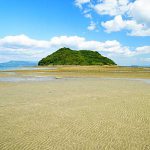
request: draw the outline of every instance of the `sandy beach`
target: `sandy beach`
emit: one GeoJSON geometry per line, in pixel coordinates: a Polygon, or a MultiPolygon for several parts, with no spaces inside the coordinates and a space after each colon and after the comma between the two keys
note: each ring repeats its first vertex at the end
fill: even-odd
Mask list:
{"type": "Polygon", "coordinates": [[[0,150],[150,150],[150,0],[0,0],[0,87],[0,150]]]}
{"type": "Polygon", "coordinates": [[[63,78],[51,80],[47,80],[38,82],[34,81],[4,82],[0,82],[0,150],[21,150],[25,149],[44,150],[48,149],[57,150],[102,150],[149,150],[150,148],[150,84],[141,80],[114,79],[86,77],[86,78],[81,77],[79,78],[63,78]]]}

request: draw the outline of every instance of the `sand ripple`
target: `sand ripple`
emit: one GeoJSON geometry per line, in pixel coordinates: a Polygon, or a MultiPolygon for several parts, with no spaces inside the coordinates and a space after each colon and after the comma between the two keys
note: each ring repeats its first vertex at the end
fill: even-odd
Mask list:
{"type": "Polygon", "coordinates": [[[77,79],[79,80],[64,80],[51,82],[19,83],[10,83],[0,84],[0,150],[76,150],[150,150],[150,93],[149,95],[150,85],[143,82],[120,80],[77,79]]]}

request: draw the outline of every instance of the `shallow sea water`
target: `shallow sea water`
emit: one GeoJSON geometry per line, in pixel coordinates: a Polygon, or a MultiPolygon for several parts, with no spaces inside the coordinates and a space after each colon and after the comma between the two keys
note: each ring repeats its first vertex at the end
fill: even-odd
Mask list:
{"type": "MultiPolygon", "coordinates": [[[[60,78],[49,76],[21,76],[19,77],[0,77],[0,82],[21,82],[36,81],[49,81],[59,79],[81,79],[79,78],[60,78]]],[[[150,84],[150,79],[146,79],[138,78],[137,79],[131,78],[93,78],[93,79],[108,80],[120,80],[135,81],[139,81],[144,82],[150,84]]],[[[83,77],[82,79],[84,79],[83,77]]]]}
{"type": "Polygon", "coordinates": [[[0,82],[19,82],[34,81],[47,81],[57,79],[54,77],[44,77],[36,76],[34,77],[0,77],[0,82]]]}

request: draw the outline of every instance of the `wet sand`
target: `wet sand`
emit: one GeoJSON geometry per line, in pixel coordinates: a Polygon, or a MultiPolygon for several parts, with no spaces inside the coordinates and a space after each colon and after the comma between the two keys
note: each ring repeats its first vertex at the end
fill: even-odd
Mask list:
{"type": "Polygon", "coordinates": [[[30,150],[32,149],[37,150],[82,150],[150,150],[150,84],[141,80],[114,79],[92,78],[81,78],[72,78],[49,80],[37,82],[25,81],[27,82],[0,82],[0,150],[30,150]]]}
{"type": "Polygon", "coordinates": [[[33,67],[23,68],[19,70],[14,70],[0,71],[0,77],[11,76],[9,77],[16,76],[43,76],[68,77],[91,77],[110,78],[139,78],[150,79],[150,67],[128,67],[110,66],[52,66],[46,67],[46,66],[44,67],[33,67]]]}

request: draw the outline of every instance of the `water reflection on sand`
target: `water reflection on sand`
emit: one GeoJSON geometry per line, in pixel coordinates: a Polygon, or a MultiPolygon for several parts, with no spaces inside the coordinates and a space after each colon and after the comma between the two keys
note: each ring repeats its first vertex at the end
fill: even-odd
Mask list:
{"type": "Polygon", "coordinates": [[[0,77],[0,82],[19,82],[34,81],[47,81],[57,79],[54,77],[47,77],[35,76],[29,77],[31,76],[27,77],[0,77]]]}
{"type": "MultiPolygon", "coordinates": [[[[20,82],[35,81],[49,81],[59,79],[64,79],[64,80],[68,79],[66,80],[70,79],[68,80],[73,79],[78,79],[76,80],[81,79],[88,79],[86,78],[80,77],[74,78],[76,77],[72,78],[72,77],[67,78],[63,78],[51,76],[15,76],[13,77],[0,77],[0,82],[20,82]]],[[[134,78],[94,78],[92,79],[101,80],[121,80],[134,81],[138,81],[148,83],[150,84],[150,79],[134,78]]]]}

